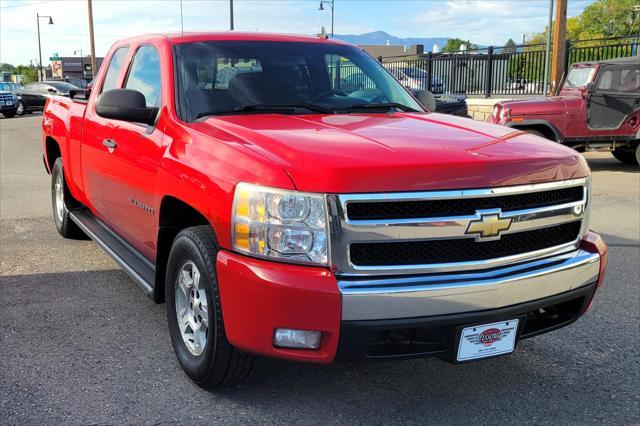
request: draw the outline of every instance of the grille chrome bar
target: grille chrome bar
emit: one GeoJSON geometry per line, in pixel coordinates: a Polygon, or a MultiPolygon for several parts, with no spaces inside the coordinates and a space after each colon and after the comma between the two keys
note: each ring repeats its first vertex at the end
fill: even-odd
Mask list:
{"type": "Polygon", "coordinates": [[[575,249],[586,228],[589,201],[588,178],[519,186],[482,189],[377,194],[352,194],[328,195],[330,209],[332,268],[337,275],[345,276],[414,274],[474,270],[497,267],[563,253],[575,249]],[[475,238],[477,242],[478,237],[467,233],[470,223],[477,221],[487,214],[500,212],[500,217],[510,219],[510,227],[499,235],[535,230],[582,220],[581,232],[574,241],[560,245],[504,257],[485,260],[458,262],[454,261],[434,264],[366,266],[356,265],[351,262],[349,252],[352,243],[382,243],[475,238]],[[498,197],[532,192],[549,191],[581,185],[584,189],[582,199],[574,202],[535,208],[504,211],[497,209],[477,210],[475,215],[400,219],[350,220],[347,216],[347,205],[353,203],[440,200],[466,198],[498,197]]]}

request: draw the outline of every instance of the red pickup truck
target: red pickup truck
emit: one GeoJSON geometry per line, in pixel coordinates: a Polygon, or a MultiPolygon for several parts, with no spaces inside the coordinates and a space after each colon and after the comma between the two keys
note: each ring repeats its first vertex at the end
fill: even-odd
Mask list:
{"type": "Polygon", "coordinates": [[[487,122],[524,130],[573,148],[581,152],[593,150],[609,150],[617,160],[629,164],[640,165],[640,57],[631,57],[594,62],[584,62],[572,64],[557,96],[533,99],[503,101],[496,103],[492,115],[487,118],[487,122]]]}
{"type": "Polygon", "coordinates": [[[169,331],[178,360],[187,374],[202,387],[214,388],[244,381],[258,355],[321,363],[342,359],[378,360],[434,356],[455,364],[513,352],[518,341],[568,325],[586,312],[603,277],[608,248],[597,234],[589,231],[590,173],[585,160],[574,151],[522,131],[429,112],[374,59],[355,46],[326,38],[234,32],[180,35],[151,35],[119,41],[111,48],[91,90],[48,99],[42,123],[45,168],[51,175],[53,220],[62,237],[90,236],[110,255],[156,303],[166,302],[169,331]],[[352,91],[340,86],[345,69],[365,73],[376,86],[352,91]]]}

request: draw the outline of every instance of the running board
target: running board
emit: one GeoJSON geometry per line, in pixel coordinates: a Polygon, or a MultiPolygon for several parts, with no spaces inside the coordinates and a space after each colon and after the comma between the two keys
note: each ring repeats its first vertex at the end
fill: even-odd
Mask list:
{"type": "Polygon", "coordinates": [[[142,289],[147,296],[153,299],[154,295],[155,269],[155,265],[111,230],[88,210],[84,209],[69,212],[70,217],[80,228],[84,232],[115,260],[124,270],[142,289]]]}

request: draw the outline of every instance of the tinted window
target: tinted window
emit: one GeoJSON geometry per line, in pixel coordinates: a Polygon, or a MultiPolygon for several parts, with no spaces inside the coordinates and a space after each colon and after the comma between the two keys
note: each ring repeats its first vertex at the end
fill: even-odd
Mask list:
{"type": "Polygon", "coordinates": [[[117,81],[125,59],[128,51],[128,47],[119,47],[115,52],[109,64],[106,74],[103,86],[101,92],[112,89],[116,88],[117,81]]]}
{"type": "Polygon", "coordinates": [[[125,86],[125,88],[136,90],[142,93],[145,96],[147,107],[160,106],[161,83],[160,66],[159,54],[153,46],[144,45],[138,49],[133,60],[125,86]]]}
{"type": "Polygon", "coordinates": [[[309,106],[336,111],[370,103],[397,103],[419,111],[421,107],[393,77],[374,59],[356,47],[329,43],[246,41],[208,41],[195,43],[184,43],[176,45],[177,96],[183,118],[192,120],[204,114],[228,113],[244,107],[295,105],[309,106]]]}

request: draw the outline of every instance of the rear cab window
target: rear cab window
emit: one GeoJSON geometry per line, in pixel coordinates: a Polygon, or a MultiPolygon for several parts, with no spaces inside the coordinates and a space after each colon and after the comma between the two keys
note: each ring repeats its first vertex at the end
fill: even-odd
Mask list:
{"type": "Polygon", "coordinates": [[[159,107],[161,100],[161,78],[160,57],[156,48],[150,45],[143,45],[138,48],[132,61],[130,69],[125,83],[124,88],[135,90],[141,92],[145,98],[147,107],[159,107]]]}

